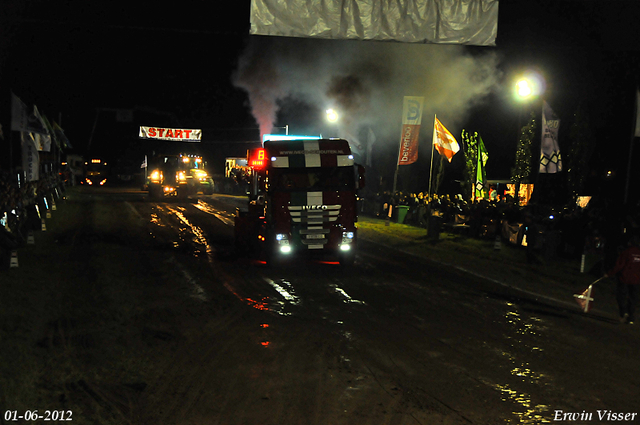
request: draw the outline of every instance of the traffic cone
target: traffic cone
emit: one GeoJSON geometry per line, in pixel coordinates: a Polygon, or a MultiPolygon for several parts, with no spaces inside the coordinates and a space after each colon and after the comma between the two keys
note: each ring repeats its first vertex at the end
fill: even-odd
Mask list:
{"type": "Polygon", "coordinates": [[[46,224],[45,219],[42,219],[42,223],[41,228],[42,231],[46,231],[47,230],[46,228],[46,224]]]}
{"type": "Polygon", "coordinates": [[[33,231],[29,231],[28,233],[27,240],[27,244],[35,244],[35,241],[33,231]]]}
{"type": "Polygon", "coordinates": [[[52,215],[50,211],[48,210],[47,209],[46,218],[48,219],[52,218],[52,215]]]}
{"type": "Polygon", "coordinates": [[[18,257],[16,249],[15,251],[14,249],[11,253],[10,268],[17,268],[18,266],[18,257]]]}
{"type": "Polygon", "coordinates": [[[56,211],[57,209],[56,205],[54,200],[52,200],[52,211],[56,211]]]}

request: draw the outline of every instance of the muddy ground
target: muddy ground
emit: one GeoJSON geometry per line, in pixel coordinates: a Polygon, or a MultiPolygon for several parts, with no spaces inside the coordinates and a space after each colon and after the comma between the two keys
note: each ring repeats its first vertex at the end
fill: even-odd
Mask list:
{"type": "MultiPolygon", "coordinates": [[[[600,298],[608,307],[588,317],[570,306],[552,302],[562,290],[543,291],[550,299],[534,296],[536,287],[550,280],[548,274],[521,269],[518,278],[531,284],[522,292],[495,279],[480,279],[481,268],[469,265],[474,253],[457,257],[457,269],[434,251],[430,259],[420,259],[363,237],[355,266],[349,270],[331,263],[300,261],[275,269],[233,254],[231,218],[237,199],[214,195],[192,202],[148,202],[140,192],[114,190],[102,191],[73,190],[47,223],[47,232],[35,232],[36,243],[19,249],[19,267],[0,271],[0,409],[4,412],[70,411],[76,424],[439,424],[552,423],[558,413],[584,413],[575,423],[598,423],[598,411],[638,412],[640,335],[634,327],[617,325],[611,312],[611,292],[603,290],[600,298]]],[[[579,276],[569,284],[580,288],[586,280],[579,276]]],[[[5,423],[27,423],[3,419],[5,423]]]]}

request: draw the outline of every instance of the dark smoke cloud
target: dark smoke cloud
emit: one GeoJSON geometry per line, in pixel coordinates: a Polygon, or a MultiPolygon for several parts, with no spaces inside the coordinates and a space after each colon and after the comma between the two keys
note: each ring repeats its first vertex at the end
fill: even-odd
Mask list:
{"type": "Polygon", "coordinates": [[[305,39],[293,39],[278,37],[252,37],[246,50],[240,59],[234,81],[235,85],[247,91],[252,112],[263,134],[271,131],[282,103],[288,99],[306,103],[321,111],[331,106],[341,112],[340,128],[326,130],[340,133],[328,135],[341,137],[357,135],[360,129],[368,127],[374,131],[378,141],[390,140],[395,143],[401,124],[402,102],[404,96],[425,96],[423,127],[430,126],[435,113],[453,131],[459,131],[470,109],[484,99],[498,83],[498,57],[490,52],[473,55],[463,46],[445,45],[418,45],[394,43],[305,39]]]}

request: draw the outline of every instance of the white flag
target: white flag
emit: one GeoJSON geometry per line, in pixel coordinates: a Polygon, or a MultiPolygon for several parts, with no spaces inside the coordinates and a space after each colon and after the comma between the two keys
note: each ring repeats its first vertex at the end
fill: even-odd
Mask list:
{"type": "Polygon", "coordinates": [[[558,135],[560,123],[560,119],[555,114],[546,101],[543,102],[542,121],[541,150],[540,156],[539,173],[556,173],[562,171],[562,161],[558,141],[558,135]]]}
{"type": "Polygon", "coordinates": [[[28,118],[27,105],[23,102],[16,95],[12,93],[12,107],[11,126],[11,130],[16,131],[27,131],[27,124],[28,118]]]}

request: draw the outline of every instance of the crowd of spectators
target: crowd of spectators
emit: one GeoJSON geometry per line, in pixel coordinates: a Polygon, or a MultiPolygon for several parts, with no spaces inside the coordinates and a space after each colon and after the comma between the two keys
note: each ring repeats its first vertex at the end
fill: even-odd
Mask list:
{"type": "Polygon", "coordinates": [[[41,229],[41,219],[57,198],[63,196],[65,190],[64,181],[54,174],[41,176],[40,180],[28,182],[20,182],[17,175],[4,170],[0,170],[0,258],[4,269],[9,264],[8,259],[12,250],[16,249],[27,241],[29,231],[41,229]]]}
{"type": "Polygon", "coordinates": [[[533,204],[521,206],[515,198],[508,195],[470,201],[464,200],[462,196],[438,195],[431,196],[425,192],[406,194],[399,192],[393,194],[387,192],[365,197],[362,209],[364,214],[399,222],[400,215],[405,211],[404,224],[433,229],[434,224],[437,231],[444,230],[474,238],[499,239],[503,242],[527,247],[527,260],[539,264],[554,258],[581,259],[584,254],[587,259],[586,270],[597,274],[614,261],[619,249],[632,234],[637,234],[640,229],[640,215],[638,208],[622,209],[604,201],[594,200],[584,208],[577,206],[558,208],[533,204]]]}

